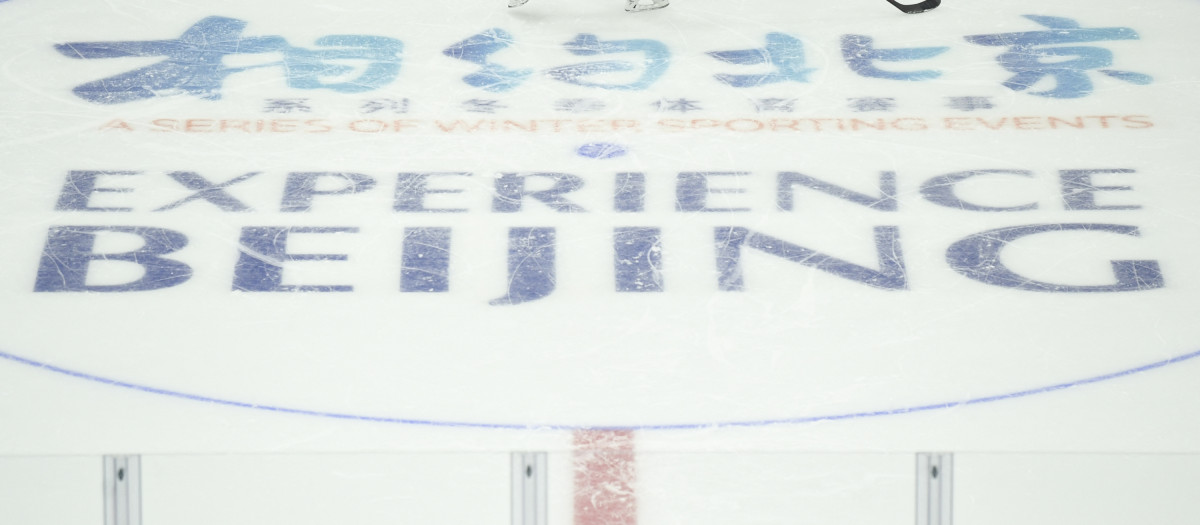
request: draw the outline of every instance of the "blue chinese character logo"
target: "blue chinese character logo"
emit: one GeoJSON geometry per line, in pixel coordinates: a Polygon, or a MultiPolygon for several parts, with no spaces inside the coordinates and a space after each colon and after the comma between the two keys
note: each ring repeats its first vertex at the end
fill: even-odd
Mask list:
{"type": "Polygon", "coordinates": [[[286,76],[287,86],[300,89],[328,89],[343,93],[357,93],[377,89],[394,80],[399,75],[402,43],[392,38],[360,35],[334,35],[318,38],[315,43],[320,49],[294,48],[281,36],[242,37],[246,22],[225,17],[208,17],[193,25],[179,39],[169,40],[64,43],[54,46],[62,55],[78,59],[93,59],[127,57],[163,57],[162,62],[78,86],[73,90],[79,97],[95,103],[116,104],[163,96],[185,94],[211,100],[219,99],[225,78],[232,74],[252,69],[280,67],[286,76]],[[226,56],[282,52],[283,61],[241,67],[227,67],[222,63],[226,56]],[[357,68],[340,63],[349,60],[366,61],[366,66],[356,78],[344,79],[357,68]]]}
{"type": "Polygon", "coordinates": [[[1073,19],[1048,16],[1024,15],[1029,19],[1049,29],[1048,30],[972,36],[964,37],[971,43],[988,46],[1002,46],[1010,48],[998,57],[1000,64],[1015,75],[1004,82],[1005,86],[1016,91],[1026,91],[1047,77],[1055,81],[1053,89],[1029,92],[1034,95],[1053,98],[1082,98],[1093,92],[1093,83],[1087,72],[1094,70],[1114,78],[1140,85],[1151,84],[1152,76],[1135,72],[1107,69],[1113,62],[1113,53],[1106,49],[1094,46],[1075,46],[1047,47],[1063,44],[1121,40],[1137,40],[1140,36],[1129,27],[1083,28],[1073,19]]]}
{"type": "Polygon", "coordinates": [[[870,36],[850,34],[842,37],[842,52],[844,60],[853,71],[861,76],[906,81],[923,81],[940,77],[942,72],[935,70],[924,70],[901,72],[889,71],[876,67],[875,61],[894,62],[920,60],[933,58],[947,51],[947,47],[902,48],[898,49],[879,49],[874,47],[874,41],[870,36]]]}
{"type": "Polygon", "coordinates": [[[579,34],[575,39],[565,44],[567,50],[575,56],[592,56],[629,53],[638,53],[642,55],[641,60],[612,60],[596,61],[557,67],[548,70],[547,75],[557,80],[577,85],[614,90],[645,90],[666,72],[670,61],[670,53],[666,45],[658,41],[645,39],[602,41],[594,34],[579,34]],[[626,83],[590,80],[586,77],[617,72],[636,71],[641,69],[640,77],[626,83]]]}
{"type": "Polygon", "coordinates": [[[510,46],[514,43],[513,36],[503,29],[493,28],[452,45],[443,51],[443,55],[481,65],[480,71],[466,75],[463,79],[467,84],[494,92],[505,92],[517,87],[533,72],[529,69],[510,69],[490,61],[489,56],[510,46]]]}
{"type": "Polygon", "coordinates": [[[710,56],[727,63],[739,65],[752,65],[767,64],[775,70],[771,73],[738,75],[730,74],[718,74],[714,77],[721,82],[734,87],[750,87],[787,81],[796,82],[807,82],[809,74],[816,70],[806,67],[804,46],[800,40],[783,33],[767,33],[766,38],[766,47],[754,49],[721,51],[708,52],[710,56]]]}

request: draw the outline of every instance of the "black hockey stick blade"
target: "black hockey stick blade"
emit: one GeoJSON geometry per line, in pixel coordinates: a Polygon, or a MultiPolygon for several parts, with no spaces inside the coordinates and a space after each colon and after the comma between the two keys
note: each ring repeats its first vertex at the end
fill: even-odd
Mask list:
{"type": "Polygon", "coordinates": [[[941,4],[941,0],[926,0],[917,4],[906,5],[902,4],[895,0],[886,0],[891,4],[903,12],[909,14],[917,14],[937,8],[941,4]]]}

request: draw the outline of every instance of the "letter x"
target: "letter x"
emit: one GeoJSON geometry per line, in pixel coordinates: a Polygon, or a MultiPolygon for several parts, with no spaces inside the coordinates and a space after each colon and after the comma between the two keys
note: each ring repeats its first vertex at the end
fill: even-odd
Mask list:
{"type": "Polygon", "coordinates": [[[199,199],[205,200],[219,207],[224,211],[243,212],[253,210],[223,190],[262,173],[260,172],[250,172],[215,186],[195,172],[168,172],[168,176],[182,185],[194,191],[194,193],[180,200],[159,208],[153,211],[165,211],[179,207],[188,202],[199,199]]]}

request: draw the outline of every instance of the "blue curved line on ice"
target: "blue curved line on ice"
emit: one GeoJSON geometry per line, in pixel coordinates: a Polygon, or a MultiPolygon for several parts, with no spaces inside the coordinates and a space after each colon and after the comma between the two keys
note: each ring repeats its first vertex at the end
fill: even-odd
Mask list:
{"type": "Polygon", "coordinates": [[[0,358],[46,371],[88,381],[140,392],[221,405],[279,413],[368,422],[426,426],[518,430],[679,430],[727,427],[752,427],[880,417],[937,410],[996,402],[1030,396],[1117,379],[1173,365],[1200,357],[1200,350],[1129,369],[1069,382],[1008,393],[949,402],[872,411],[778,419],[700,423],[687,423],[654,425],[604,426],[545,424],[484,423],[428,420],[319,411],[244,402],[176,391],[107,378],[65,368],[0,351],[0,358]]]}

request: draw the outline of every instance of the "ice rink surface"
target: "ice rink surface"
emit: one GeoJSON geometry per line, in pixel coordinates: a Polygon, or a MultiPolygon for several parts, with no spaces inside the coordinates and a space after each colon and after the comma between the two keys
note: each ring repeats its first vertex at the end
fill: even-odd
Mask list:
{"type": "Polygon", "coordinates": [[[0,484],[0,522],[93,523],[102,516],[100,457],[139,454],[145,523],[510,522],[510,451],[546,451],[550,523],[911,523],[923,505],[913,495],[916,452],[954,452],[954,517],[961,523],[1194,523],[1200,519],[1200,322],[1199,162],[1196,158],[1199,1],[950,1],[922,15],[906,15],[880,1],[679,0],[665,9],[627,14],[618,0],[534,0],[516,9],[494,1],[194,2],[9,0],[0,2],[0,310],[0,470],[19,473],[0,484]]]}

